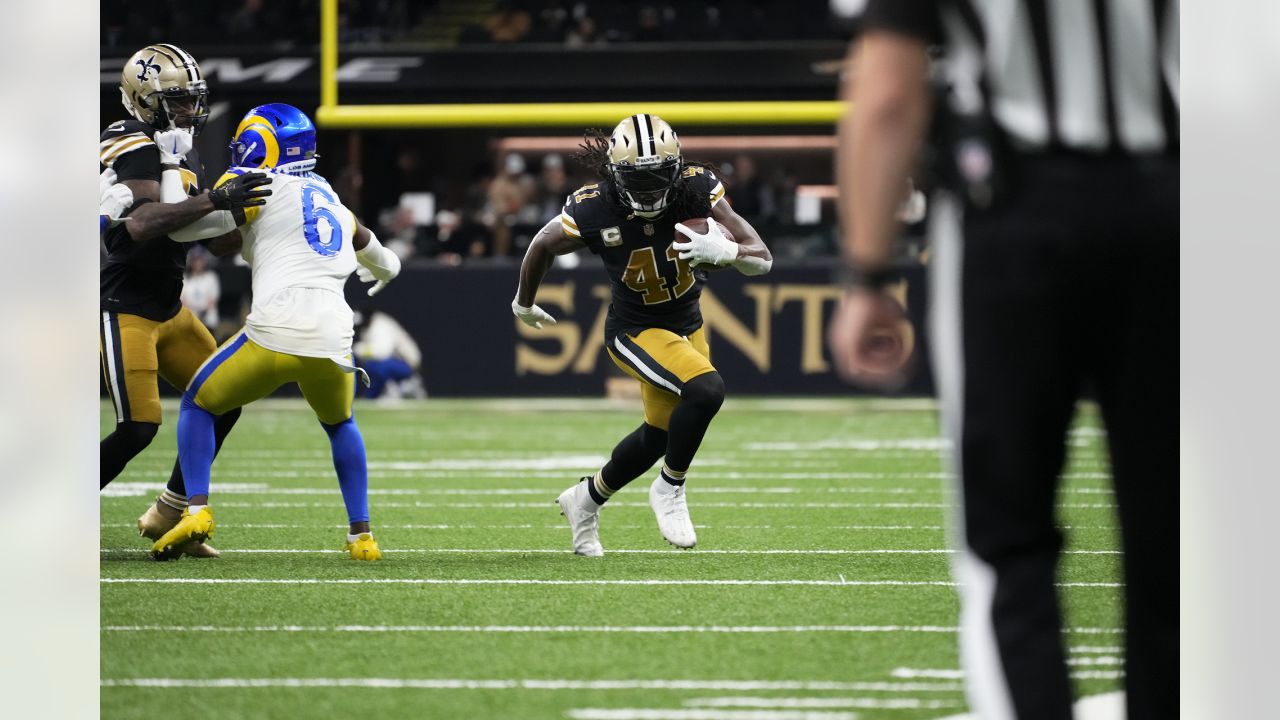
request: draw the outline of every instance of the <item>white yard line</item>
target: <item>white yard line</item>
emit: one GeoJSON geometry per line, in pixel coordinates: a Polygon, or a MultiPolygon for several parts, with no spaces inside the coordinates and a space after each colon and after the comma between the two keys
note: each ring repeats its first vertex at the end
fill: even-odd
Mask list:
{"type": "Polygon", "coordinates": [[[853,634],[874,633],[932,633],[953,634],[959,631],[956,627],[936,626],[865,626],[843,625],[747,626],[588,626],[564,625],[525,626],[505,625],[443,625],[373,626],[359,625],[313,626],[280,625],[262,626],[188,626],[142,625],[138,626],[103,626],[101,632],[162,632],[185,631],[239,633],[268,632],[291,633],[484,633],[517,634],[620,633],[629,634],[750,634],[817,633],[853,634]]]}
{"type": "MultiPolygon", "coordinates": [[[[657,549],[608,549],[608,554],[715,555],[923,555],[954,554],[956,550],[944,549],[706,549],[684,550],[672,548],[657,549]]],[[[562,548],[388,548],[387,552],[412,553],[476,554],[568,554],[569,550],[562,548]]],[[[219,551],[223,553],[262,554],[339,554],[347,551],[331,548],[224,548],[219,551]]],[[[1112,550],[1064,550],[1068,554],[1101,555],[1119,555],[1122,551],[1112,550]]],[[[126,554],[139,552],[140,548],[104,548],[99,551],[106,554],[126,554]]]]}
{"type": "Polygon", "coordinates": [[[386,689],[467,689],[490,690],[521,689],[532,690],[641,690],[782,691],[821,691],[854,692],[883,690],[894,691],[938,691],[953,692],[959,689],[954,683],[909,683],[797,680],[743,680],[633,679],[611,680],[543,679],[357,678],[108,678],[101,680],[101,687],[197,688],[265,688],[352,687],[386,689]]]}
{"type": "Polygon", "coordinates": [[[1077,645],[1069,647],[1069,651],[1074,654],[1103,654],[1116,655],[1123,653],[1124,649],[1119,646],[1099,646],[1077,645]]]}
{"type": "MultiPolygon", "coordinates": [[[[901,667],[893,670],[890,676],[900,679],[928,679],[951,680],[962,680],[965,674],[963,670],[955,669],[911,668],[901,667]]],[[[1071,679],[1118,679],[1124,677],[1124,672],[1117,670],[1083,670],[1070,672],[1071,679]]],[[[1069,659],[1068,664],[1072,664],[1069,659]]]]}
{"type": "Polygon", "coordinates": [[[838,711],[798,710],[744,710],[698,709],[636,708],[575,708],[567,711],[566,716],[574,720],[855,720],[859,717],[857,713],[838,711]]]}
{"type": "MultiPolygon", "coordinates": [[[[827,509],[945,509],[957,506],[945,503],[913,502],[855,503],[805,503],[695,502],[694,507],[701,508],[765,509],[790,508],[827,509]]],[[[554,502],[510,502],[484,503],[446,502],[440,503],[419,501],[411,503],[391,501],[375,503],[376,508],[437,508],[472,509],[548,509],[554,502]]],[[[344,506],[339,502],[250,502],[213,502],[214,507],[258,508],[340,508],[344,506]]],[[[1112,509],[1118,506],[1112,503],[1062,503],[1054,506],[1061,509],[1112,509]]],[[[607,507],[649,507],[648,502],[634,502],[612,501],[607,507]]],[[[331,494],[337,496],[339,491],[335,488],[331,494]]]]}
{"type": "MultiPolygon", "coordinates": [[[[871,634],[953,634],[958,633],[959,627],[894,625],[872,626],[846,625],[744,626],[691,625],[675,626],[650,625],[616,626],[543,625],[535,626],[507,625],[345,625],[323,626],[285,625],[239,626],[202,625],[197,626],[162,625],[117,625],[100,627],[101,632],[165,632],[184,631],[238,633],[486,633],[511,634],[586,634],[609,633],[636,634],[788,634],[792,633],[871,634]]],[[[1063,632],[1070,633],[1083,632],[1121,634],[1122,628],[1072,628],[1063,632]]]]}
{"type": "MultiPolygon", "coordinates": [[[[943,492],[941,488],[885,487],[858,486],[814,488],[775,486],[756,487],[750,486],[694,486],[690,491],[699,494],[787,495],[812,493],[817,494],[936,494],[943,492]]],[[[555,496],[564,488],[488,488],[466,487],[438,488],[426,487],[422,488],[372,488],[367,491],[371,495],[521,496],[555,496]]],[[[338,487],[280,487],[245,483],[229,487],[215,486],[218,494],[239,495],[339,495],[338,487]]],[[[1077,488],[1064,490],[1068,493],[1085,494],[1112,494],[1113,490],[1101,488],[1077,488]]],[[[132,492],[132,488],[127,485],[119,492],[112,491],[111,497],[126,497],[150,493],[141,491],[127,495],[122,492],[132,492]]],[[[164,486],[157,483],[150,491],[161,491],[164,486]]],[[[261,477],[262,473],[245,473],[257,477],[261,477]]]]}
{"type": "MultiPolygon", "coordinates": [[[[731,696],[723,697],[694,698],[684,701],[685,707],[720,708],[830,709],[941,709],[959,707],[960,703],[955,701],[901,697],[887,698],[823,697],[768,697],[731,696]]],[[[962,686],[956,684],[957,690],[962,686]]]]}
{"type": "Polygon", "coordinates": [[[1074,667],[1087,666],[1108,666],[1115,667],[1124,665],[1123,658],[1116,656],[1099,656],[1095,657],[1087,656],[1085,657],[1073,657],[1067,659],[1067,664],[1074,667]]]}
{"type": "MultiPolygon", "coordinates": [[[[846,587],[872,586],[911,587],[929,586],[940,587],[955,587],[957,583],[949,581],[861,580],[826,580],[796,579],[774,580],[724,579],[704,580],[680,579],[590,579],[460,578],[297,578],[293,579],[273,578],[133,578],[109,577],[100,579],[101,584],[295,584],[342,585],[355,584],[464,585],[647,586],[823,586],[846,587]]],[[[1054,584],[1058,587],[1116,588],[1124,585],[1113,582],[1065,582],[1054,584]]]]}

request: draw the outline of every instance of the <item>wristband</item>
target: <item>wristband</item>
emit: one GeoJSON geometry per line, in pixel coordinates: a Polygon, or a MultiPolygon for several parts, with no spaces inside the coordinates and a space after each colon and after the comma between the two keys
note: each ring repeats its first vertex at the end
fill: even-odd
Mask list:
{"type": "Polygon", "coordinates": [[[842,280],[845,287],[864,289],[875,292],[881,290],[895,279],[895,273],[886,267],[868,269],[846,266],[842,273],[842,280]]]}

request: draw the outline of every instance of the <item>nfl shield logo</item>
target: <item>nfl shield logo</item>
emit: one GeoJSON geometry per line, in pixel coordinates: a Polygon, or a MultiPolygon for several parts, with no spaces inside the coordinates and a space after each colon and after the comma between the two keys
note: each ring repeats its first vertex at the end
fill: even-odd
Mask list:
{"type": "Polygon", "coordinates": [[[643,227],[643,231],[646,236],[653,236],[655,232],[655,226],[651,223],[646,223],[643,227]]]}

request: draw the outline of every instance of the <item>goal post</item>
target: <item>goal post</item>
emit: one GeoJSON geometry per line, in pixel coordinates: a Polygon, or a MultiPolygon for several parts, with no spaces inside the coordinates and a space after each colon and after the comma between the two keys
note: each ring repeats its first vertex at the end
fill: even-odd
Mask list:
{"type": "Polygon", "coordinates": [[[326,129],[386,129],[486,127],[578,127],[613,124],[618,118],[641,112],[657,114],[667,121],[683,125],[755,126],[762,125],[834,125],[846,108],[846,104],[837,100],[799,101],[590,102],[443,104],[408,104],[344,105],[338,100],[338,0],[321,0],[320,104],[316,112],[316,123],[326,129]]]}

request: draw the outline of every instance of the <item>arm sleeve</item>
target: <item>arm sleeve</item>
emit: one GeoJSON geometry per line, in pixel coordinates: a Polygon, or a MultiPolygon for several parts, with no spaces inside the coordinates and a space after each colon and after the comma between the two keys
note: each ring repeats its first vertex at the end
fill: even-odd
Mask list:
{"type": "Polygon", "coordinates": [[[162,169],[160,181],[161,190],[160,201],[169,204],[181,202],[188,198],[183,182],[181,169],[176,168],[162,169]]]}
{"type": "Polygon", "coordinates": [[[931,44],[941,42],[942,36],[937,0],[868,0],[866,8],[860,22],[862,31],[875,30],[891,31],[917,38],[931,44]]]}
{"type": "Polygon", "coordinates": [[[237,223],[231,211],[216,210],[184,227],[169,233],[168,237],[177,242],[184,243],[204,240],[224,235],[236,229],[237,223]]]}

